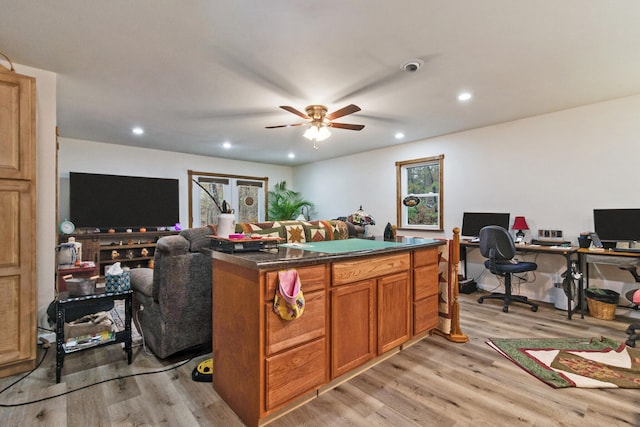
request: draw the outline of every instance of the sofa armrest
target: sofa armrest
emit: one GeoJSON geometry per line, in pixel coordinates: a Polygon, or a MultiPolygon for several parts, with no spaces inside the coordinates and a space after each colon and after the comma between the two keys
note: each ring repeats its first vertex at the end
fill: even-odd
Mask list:
{"type": "Polygon", "coordinates": [[[130,275],[131,285],[132,289],[136,292],[139,292],[146,296],[150,297],[152,296],[153,280],[153,269],[147,268],[135,268],[131,270],[131,277],[130,275]]]}

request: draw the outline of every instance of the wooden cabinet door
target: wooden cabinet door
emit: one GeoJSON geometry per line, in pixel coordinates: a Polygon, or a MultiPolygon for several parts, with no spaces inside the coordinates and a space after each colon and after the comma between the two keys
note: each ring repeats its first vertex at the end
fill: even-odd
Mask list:
{"type": "Polygon", "coordinates": [[[36,226],[35,187],[36,183],[35,164],[35,79],[10,72],[2,71],[0,66],[0,219],[0,233],[2,244],[0,257],[0,322],[0,376],[7,376],[26,371],[35,367],[36,345],[36,289],[35,230],[36,226]]]}
{"type": "Polygon", "coordinates": [[[3,248],[0,253],[0,325],[0,376],[5,376],[31,369],[34,365],[36,352],[36,315],[34,233],[30,219],[35,208],[29,182],[22,181],[0,180],[0,234],[3,248]]]}
{"type": "Polygon", "coordinates": [[[372,359],[376,356],[376,314],[375,310],[376,298],[376,283],[375,279],[372,279],[338,287],[331,289],[331,378],[335,378],[372,359]]]}
{"type": "Polygon", "coordinates": [[[304,395],[318,388],[326,382],[326,341],[324,337],[293,348],[266,359],[265,364],[265,410],[269,411],[304,395]]]}
{"type": "Polygon", "coordinates": [[[384,277],[378,280],[377,293],[378,329],[378,342],[377,349],[379,355],[398,346],[409,339],[410,335],[410,309],[411,305],[410,296],[410,279],[408,271],[384,277]]]}
{"type": "Polygon", "coordinates": [[[35,79],[9,72],[0,71],[0,178],[12,179],[31,180],[35,179],[35,79]]]}

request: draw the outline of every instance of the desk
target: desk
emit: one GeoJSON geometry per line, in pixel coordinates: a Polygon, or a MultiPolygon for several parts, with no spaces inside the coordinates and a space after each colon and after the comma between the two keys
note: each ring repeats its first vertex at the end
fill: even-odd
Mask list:
{"type": "MultiPolygon", "coordinates": [[[[563,247],[534,245],[528,244],[516,244],[516,249],[517,253],[525,254],[526,253],[537,253],[557,255],[561,255],[566,258],[567,270],[567,275],[569,280],[573,280],[571,275],[572,267],[571,263],[573,255],[579,252],[579,248],[576,246],[563,247]]],[[[479,248],[479,243],[468,241],[460,241],[461,257],[463,261],[465,276],[467,273],[467,248],[479,248]]],[[[568,319],[572,319],[572,309],[571,311],[573,297],[571,294],[571,288],[569,286],[567,298],[568,299],[567,312],[568,319]]],[[[578,302],[583,318],[584,316],[584,311],[582,301],[582,281],[581,279],[578,288],[578,302]]]]}
{"type": "MultiPolygon", "coordinates": [[[[595,263],[613,265],[620,267],[628,267],[637,268],[640,264],[640,253],[636,252],[620,252],[606,249],[598,251],[587,248],[580,248],[578,253],[580,268],[583,273],[583,281],[585,289],[589,287],[589,263],[595,263]]],[[[634,270],[633,274],[635,282],[639,282],[634,270]]]]}

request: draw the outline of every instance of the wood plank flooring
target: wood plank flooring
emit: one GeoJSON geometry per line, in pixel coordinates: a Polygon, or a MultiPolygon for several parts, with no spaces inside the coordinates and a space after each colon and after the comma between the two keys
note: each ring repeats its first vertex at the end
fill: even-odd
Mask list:
{"type": "MultiPolygon", "coordinates": [[[[555,390],[522,371],[485,344],[487,338],[558,337],[581,337],[604,336],[624,342],[629,319],[600,320],[587,316],[566,320],[566,313],[544,303],[536,314],[517,304],[504,314],[498,301],[475,302],[479,294],[460,296],[462,330],[471,338],[467,344],[455,344],[435,335],[427,338],[345,383],[269,424],[274,427],[301,426],[640,426],[640,390],[565,389],[555,390]]],[[[160,370],[187,358],[161,361],[145,353],[142,347],[135,348],[133,365],[127,365],[124,352],[116,345],[66,356],[61,383],[55,385],[55,350],[51,348],[41,366],[32,374],[0,395],[0,424],[6,426],[242,426],[241,422],[213,390],[210,383],[193,382],[190,371],[208,354],[199,355],[179,368],[164,372],[109,381],[58,397],[26,405],[11,407],[3,406],[42,399],[74,390],[115,377],[160,370]]],[[[0,391],[17,379],[19,375],[0,379],[0,391]]]]}

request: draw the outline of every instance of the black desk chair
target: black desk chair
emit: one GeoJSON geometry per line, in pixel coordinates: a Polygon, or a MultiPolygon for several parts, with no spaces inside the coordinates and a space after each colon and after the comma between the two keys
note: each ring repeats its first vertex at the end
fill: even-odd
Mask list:
{"type": "Polygon", "coordinates": [[[504,301],[503,306],[503,312],[508,312],[508,307],[511,302],[519,302],[530,305],[532,311],[536,312],[539,306],[534,303],[529,301],[526,296],[516,295],[512,295],[511,290],[511,274],[537,270],[537,264],[532,262],[519,262],[513,259],[516,253],[516,249],[513,239],[506,229],[502,227],[493,225],[482,228],[480,232],[480,250],[483,256],[488,259],[485,262],[485,267],[491,271],[495,275],[504,277],[504,285],[505,289],[504,293],[494,293],[479,298],[477,303],[483,303],[484,299],[499,299],[504,301]]]}

